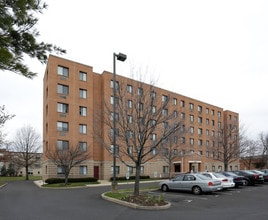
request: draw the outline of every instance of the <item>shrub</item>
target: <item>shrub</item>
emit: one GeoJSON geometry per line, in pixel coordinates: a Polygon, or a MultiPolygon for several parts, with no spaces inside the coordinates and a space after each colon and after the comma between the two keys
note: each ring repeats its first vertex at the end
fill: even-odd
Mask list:
{"type": "MultiPolygon", "coordinates": [[[[97,182],[98,180],[97,178],[93,177],[87,177],[85,178],[68,178],[68,182],[70,183],[81,182],[97,182]]],[[[49,178],[44,181],[48,184],[64,183],[65,181],[65,179],[63,178],[49,178]]]]}

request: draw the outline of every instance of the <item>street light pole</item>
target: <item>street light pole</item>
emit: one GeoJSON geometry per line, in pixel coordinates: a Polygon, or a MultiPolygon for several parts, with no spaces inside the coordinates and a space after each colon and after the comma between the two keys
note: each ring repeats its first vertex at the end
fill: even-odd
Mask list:
{"type": "Polygon", "coordinates": [[[116,59],[123,62],[125,61],[127,57],[125,54],[119,53],[118,54],[114,53],[113,54],[113,176],[112,187],[112,191],[116,191],[117,190],[116,171],[116,150],[117,152],[116,145],[116,121],[117,123],[116,110],[117,101],[116,94],[116,90],[119,89],[115,87],[117,87],[116,80],[116,59]]]}

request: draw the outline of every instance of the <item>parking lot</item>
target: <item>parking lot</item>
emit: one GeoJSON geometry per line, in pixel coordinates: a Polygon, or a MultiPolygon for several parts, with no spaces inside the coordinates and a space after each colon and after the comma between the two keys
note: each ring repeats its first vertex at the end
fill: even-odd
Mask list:
{"type": "MultiPolygon", "coordinates": [[[[249,219],[268,220],[268,214],[267,198],[268,192],[268,183],[260,184],[253,186],[245,186],[224,191],[209,194],[195,195],[188,193],[175,191],[163,192],[158,190],[151,193],[163,195],[165,199],[171,202],[171,208],[164,210],[140,210],[127,207],[111,202],[102,199],[100,195],[105,192],[110,190],[110,186],[100,186],[77,189],[70,189],[66,190],[62,189],[44,189],[37,187],[34,183],[25,181],[20,182],[12,182],[0,190],[0,219],[11,220],[17,219],[22,220],[50,219],[61,220],[61,219],[68,220],[77,219],[120,220],[124,219],[133,220],[139,219],[154,220],[192,219],[219,220],[225,219],[245,220],[249,219]]],[[[153,183],[143,183],[141,187],[154,186],[159,184],[155,182],[153,183]]],[[[132,188],[131,184],[120,186],[120,188],[132,188]]]]}

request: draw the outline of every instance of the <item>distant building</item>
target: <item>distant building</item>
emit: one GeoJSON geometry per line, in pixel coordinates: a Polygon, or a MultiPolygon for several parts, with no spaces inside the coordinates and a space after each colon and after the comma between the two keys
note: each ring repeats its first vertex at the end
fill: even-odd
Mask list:
{"type": "MultiPolygon", "coordinates": [[[[49,58],[45,72],[43,84],[43,153],[43,179],[60,176],[61,172],[60,168],[55,166],[51,161],[46,158],[46,150],[52,150],[56,148],[62,148],[78,145],[83,145],[90,153],[88,160],[74,168],[71,172],[70,177],[94,176],[99,179],[108,179],[112,176],[113,164],[113,156],[102,145],[93,138],[92,134],[94,125],[103,130],[105,125],[97,124],[94,120],[94,114],[103,109],[105,103],[112,105],[113,91],[113,74],[105,71],[101,74],[93,72],[93,67],[51,55],[49,58]]],[[[184,136],[180,138],[179,142],[180,148],[179,157],[172,164],[172,169],[173,173],[196,171],[214,171],[223,170],[223,163],[214,159],[217,157],[222,157],[222,154],[217,154],[211,149],[220,147],[211,139],[219,134],[218,128],[227,129],[230,124],[235,125],[239,133],[239,114],[204,102],[169,91],[159,88],[155,88],[156,97],[160,98],[170,97],[170,108],[166,111],[173,112],[184,120],[186,132],[184,136]]],[[[157,157],[143,165],[142,172],[145,175],[166,177],[168,171],[166,162],[160,157],[157,157]]],[[[117,83],[128,80],[128,85],[126,89],[136,92],[138,90],[137,85],[137,81],[118,75],[117,76],[117,83]]],[[[124,164],[117,161],[116,168],[118,176],[125,176],[130,171],[124,164]]],[[[229,164],[228,170],[239,170],[239,159],[229,164]]],[[[104,136],[111,131],[105,130],[103,132],[104,136]]]]}

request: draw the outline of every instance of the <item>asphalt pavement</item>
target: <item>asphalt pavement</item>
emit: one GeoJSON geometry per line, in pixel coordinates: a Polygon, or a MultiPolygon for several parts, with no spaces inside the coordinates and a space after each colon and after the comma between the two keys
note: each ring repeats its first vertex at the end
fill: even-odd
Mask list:
{"type": "MultiPolygon", "coordinates": [[[[243,187],[222,192],[195,196],[190,193],[174,192],[163,193],[160,191],[154,192],[163,195],[165,199],[171,202],[171,208],[164,210],[144,210],[134,209],[101,199],[101,193],[110,191],[111,187],[109,181],[100,185],[83,188],[63,189],[56,189],[40,188],[31,181],[19,181],[17,182],[11,182],[4,187],[0,189],[0,220],[7,220],[76,220],[80,219],[99,220],[135,220],[144,220],[160,220],[195,219],[218,220],[225,219],[245,220],[249,219],[268,220],[268,214],[267,203],[268,187],[267,183],[251,187],[243,187]]],[[[119,185],[119,188],[128,188],[134,186],[131,184],[119,185]]],[[[142,183],[149,186],[156,186],[157,182],[142,183]]]]}

